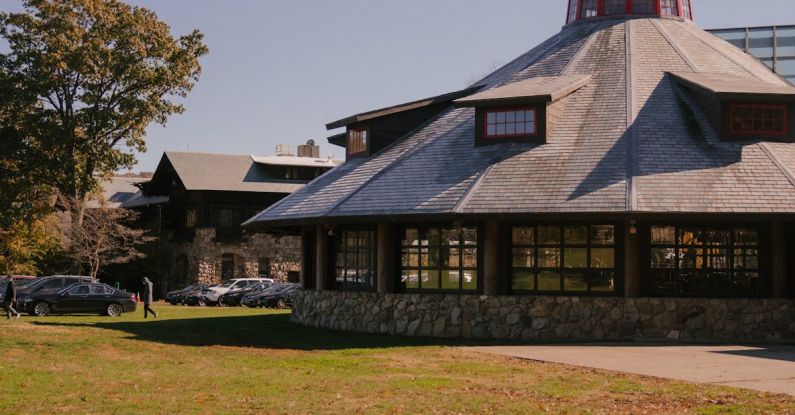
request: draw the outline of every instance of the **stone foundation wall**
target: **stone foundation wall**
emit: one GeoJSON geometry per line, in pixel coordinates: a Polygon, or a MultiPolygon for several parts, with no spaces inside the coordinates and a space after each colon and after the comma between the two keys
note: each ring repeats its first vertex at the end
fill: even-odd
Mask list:
{"type": "Polygon", "coordinates": [[[301,272],[301,242],[299,236],[278,236],[261,233],[252,234],[242,241],[231,241],[215,240],[215,229],[197,229],[195,238],[189,242],[169,242],[169,256],[172,260],[172,268],[169,273],[169,286],[173,288],[194,283],[214,284],[221,280],[221,263],[223,255],[230,254],[234,256],[236,278],[254,278],[260,275],[259,258],[269,258],[271,269],[264,273],[279,281],[287,281],[289,272],[301,272]],[[180,269],[180,257],[186,260],[187,264],[184,270],[180,269]]]}
{"type": "Polygon", "coordinates": [[[795,301],[778,299],[719,299],[521,296],[490,296],[407,294],[387,294],[301,290],[294,297],[292,321],[309,326],[352,331],[412,336],[479,338],[555,341],[650,340],[705,341],[762,341],[795,340],[795,301]]]}

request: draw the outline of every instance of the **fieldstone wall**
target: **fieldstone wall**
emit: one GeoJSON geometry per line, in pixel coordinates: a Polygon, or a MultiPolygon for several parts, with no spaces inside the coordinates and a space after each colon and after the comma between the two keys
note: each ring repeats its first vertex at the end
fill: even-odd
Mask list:
{"type": "Polygon", "coordinates": [[[215,240],[215,229],[196,229],[196,237],[191,242],[169,242],[170,254],[174,266],[170,273],[169,284],[173,287],[194,283],[214,284],[221,281],[221,263],[223,255],[233,255],[235,260],[235,278],[254,278],[260,275],[259,258],[269,258],[271,268],[266,274],[279,281],[287,281],[289,272],[301,272],[301,241],[299,236],[278,236],[261,233],[255,233],[240,241],[215,240]],[[184,269],[179,269],[180,257],[188,262],[184,269]]]}
{"type": "Polygon", "coordinates": [[[455,337],[479,339],[513,339],[549,341],[656,340],[691,341],[762,341],[795,340],[795,301],[779,299],[718,299],[528,296],[486,296],[370,293],[300,290],[294,297],[292,320],[297,323],[320,328],[410,336],[455,337]]]}

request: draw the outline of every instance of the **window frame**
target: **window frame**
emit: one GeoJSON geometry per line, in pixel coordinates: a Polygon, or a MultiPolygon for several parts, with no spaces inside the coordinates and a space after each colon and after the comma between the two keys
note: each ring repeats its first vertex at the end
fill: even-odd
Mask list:
{"type": "Polygon", "coordinates": [[[483,294],[483,286],[484,282],[483,269],[483,230],[481,225],[476,223],[465,223],[460,225],[445,223],[425,223],[416,225],[407,225],[402,227],[397,235],[398,257],[397,287],[399,292],[404,293],[478,295],[483,294]],[[441,239],[442,230],[452,228],[472,228],[477,233],[475,246],[463,244],[463,236],[459,235],[458,243],[459,255],[458,267],[444,266],[441,255],[443,245],[441,239]],[[431,248],[437,248],[438,263],[432,267],[428,266],[429,270],[438,272],[439,289],[422,287],[421,275],[423,270],[421,256],[423,251],[423,247],[427,248],[429,253],[431,248]],[[436,246],[418,244],[414,245],[407,245],[403,243],[407,229],[416,229],[419,235],[424,231],[434,229],[439,231],[440,239],[440,244],[436,246]],[[459,271],[459,289],[448,289],[442,288],[442,276],[444,271],[459,271]],[[403,271],[417,271],[418,283],[419,288],[408,288],[403,281],[403,271]],[[464,279],[462,274],[466,271],[472,271],[476,271],[476,288],[472,290],[462,288],[464,279]],[[416,250],[418,261],[417,267],[404,267],[403,254],[408,249],[416,250]],[[463,249],[476,249],[476,267],[463,267],[464,258],[463,249]]]}
{"type": "Polygon", "coordinates": [[[624,245],[622,237],[623,229],[621,224],[608,221],[604,222],[515,222],[506,227],[506,237],[509,247],[507,251],[508,288],[511,295],[558,295],[590,297],[610,297],[623,295],[623,279],[624,245]],[[593,291],[592,281],[594,274],[600,271],[612,271],[614,275],[614,289],[610,291],[593,291]],[[597,268],[592,266],[593,249],[613,249],[613,268],[597,268]],[[566,290],[565,281],[567,272],[585,272],[587,288],[583,291],[566,290]],[[566,268],[566,249],[586,249],[586,267],[566,268]],[[540,290],[539,285],[540,274],[546,271],[552,271],[560,273],[559,290],[540,290]],[[613,244],[601,244],[593,242],[593,228],[600,226],[613,226],[613,244]],[[533,272],[534,289],[515,289],[513,284],[515,272],[533,272]],[[567,243],[565,239],[565,231],[566,227],[586,227],[586,243],[567,243]],[[516,249],[533,249],[533,267],[520,267],[514,266],[514,258],[516,249]],[[545,248],[558,250],[558,267],[543,267],[540,263],[540,250],[545,248]],[[534,233],[533,244],[515,244],[513,238],[513,232],[515,228],[532,228],[534,233]],[[559,239],[557,243],[541,243],[538,233],[540,227],[554,227],[559,229],[559,239]]]}
{"type": "Polygon", "coordinates": [[[369,155],[371,146],[372,139],[370,129],[367,125],[359,125],[357,126],[349,126],[346,132],[346,153],[348,157],[356,157],[369,155]],[[362,133],[365,135],[363,149],[355,151],[352,151],[352,133],[362,133]]]}
{"type": "Polygon", "coordinates": [[[476,146],[491,145],[499,144],[509,142],[524,142],[537,143],[541,144],[545,143],[547,131],[547,125],[546,102],[529,102],[525,104],[519,104],[496,106],[482,106],[476,108],[475,139],[476,146]],[[495,136],[491,136],[487,135],[488,124],[487,119],[489,113],[506,112],[512,111],[535,111],[535,133],[529,133],[495,136]]]}
{"type": "Polygon", "coordinates": [[[731,136],[741,138],[754,138],[777,137],[779,138],[790,136],[790,118],[791,104],[785,103],[780,103],[740,102],[729,102],[726,120],[728,131],[731,136]],[[783,131],[778,132],[754,131],[749,132],[737,131],[734,126],[733,112],[738,108],[755,110],[760,109],[769,109],[782,110],[783,114],[783,131]]]}
{"type": "Polygon", "coordinates": [[[378,239],[377,230],[367,227],[348,227],[335,230],[335,233],[330,241],[331,253],[329,260],[330,269],[329,280],[331,289],[337,291],[366,292],[374,292],[377,290],[378,280],[377,271],[378,273],[378,239]],[[363,283],[348,283],[348,271],[353,270],[358,274],[361,269],[367,270],[370,275],[369,284],[363,283]],[[358,233],[356,238],[357,244],[352,252],[344,243],[348,241],[347,234],[351,232],[358,233]],[[362,248],[359,244],[361,233],[365,233],[370,234],[370,246],[362,248]],[[361,251],[366,251],[369,259],[369,263],[367,267],[361,267],[359,263],[361,251]],[[344,254],[345,262],[341,267],[337,261],[340,254],[340,240],[345,246],[344,254]],[[347,261],[353,251],[355,253],[356,263],[353,268],[349,267],[347,261]],[[344,282],[340,284],[337,277],[337,270],[345,270],[344,282]]]}
{"type": "MultiPolygon", "coordinates": [[[[770,281],[769,277],[770,267],[769,260],[771,252],[768,242],[768,232],[764,224],[743,222],[731,223],[716,223],[676,221],[653,221],[644,226],[641,245],[643,262],[643,268],[646,272],[646,277],[643,282],[644,290],[649,297],[694,298],[764,298],[768,292],[770,281]],[[730,281],[735,281],[739,272],[757,273],[757,285],[755,293],[716,292],[712,290],[693,292],[683,292],[681,278],[682,270],[699,270],[703,272],[709,272],[708,261],[701,259],[705,262],[701,268],[683,268],[680,257],[681,250],[691,247],[702,249],[702,254],[696,254],[702,258],[712,257],[708,251],[710,246],[713,250],[725,248],[727,259],[727,267],[716,270],[728,272],[726,278],[730,281]],[[700,244],[680,244],[680,229],[697,229],[703,233],[707,231],[724,231],[729,233],[727,245],[709,245],[706,236],[700,244]],[[662,272],[668,269],[678,276],[673,291],[661,291],[654,288],[655,271],[662,272]],[[739,249],[744,250],[751,249],[756,249],[756,268],[745,268],[739,269],[735,267],[735,252],[739,249]],[[673,268],[653,268],[653,250],[655,249],[674,249],[673,268]],[[656,227],[663,228],[674,227],[674,244],[662,243],[652,243],[652,230],[656,227]],[[758,239],[756,245],[740,244],[735,244],[735,232],[743,229],[751,229],[756,231],[758,239]]],[[[703,279],[709,283],[709,277],[704,275],[703,279]]],[[[746,256],[745,251],[742,256],[746,256]]]]}

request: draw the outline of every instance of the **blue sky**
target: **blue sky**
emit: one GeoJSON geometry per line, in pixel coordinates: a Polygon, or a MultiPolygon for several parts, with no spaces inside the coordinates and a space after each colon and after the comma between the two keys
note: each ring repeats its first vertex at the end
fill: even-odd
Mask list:
{"type": "MultiPolygon", "coordinates": [[[[311,138],[322,144],[322,153],[342,157],[343,151],[326,143],[325,123],[360,112],[463,88],[477,78],[504,64],[559,31],[564,21],[566,0],[230,0],[127,0],[130,4],[151,8],[180,35],[196,28],[204,33],[211,52],[202,62],[204,68],[201,80],[185,103],[186,113],[172,117],[166,128],[151,126],[148,131],[148,153],[140,155],[135,171],[152,171],[164,150],[182,150],[244,154],[273,154],[276,144],[300,144],[311,138]]],[[[693,0],[696,21],[703,28],[780,24],[795,24],[795,6],[792,0],[693,0]]],[[[4,0],[2,10],[20,9],[4,0]]]]}

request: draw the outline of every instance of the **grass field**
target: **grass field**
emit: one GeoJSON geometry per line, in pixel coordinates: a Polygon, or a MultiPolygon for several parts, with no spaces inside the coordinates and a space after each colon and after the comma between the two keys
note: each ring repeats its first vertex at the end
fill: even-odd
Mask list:
{"type": "Polygon", "coordinates": [[[456,348],[456,342],[352,334],[310,329],[290,324],[288,313],[237,308],[186,308],[157,305],[162,318],[144,321],[140,312],[115,319],[96,316],[26,317],[18,321],[0,321],[0,414],[44,413],[175,414],[331,413],[336,414],[363,413],[611,413],[698,414],[795,413],[795,399],[736,389],[703,386],[476,354],[456,348]]]}

